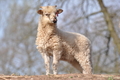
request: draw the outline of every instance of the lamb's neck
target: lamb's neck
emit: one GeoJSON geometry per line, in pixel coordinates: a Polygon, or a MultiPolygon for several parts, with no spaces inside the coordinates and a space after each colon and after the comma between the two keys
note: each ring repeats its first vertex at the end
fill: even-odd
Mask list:
{"type": "Polygon", "coordinates": [[[40,31],[45,35],[47,35],[56,34],[57,30],[57,28],[56,24],[40,24],[42,25],[38,27],[40,27],[40,31]]]}

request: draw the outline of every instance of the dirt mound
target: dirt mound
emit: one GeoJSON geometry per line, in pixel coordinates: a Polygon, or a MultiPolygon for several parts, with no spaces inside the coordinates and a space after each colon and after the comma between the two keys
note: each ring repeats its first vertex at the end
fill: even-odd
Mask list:
{"type": "Polygon", "coordinates": [[[9,76],[5,75],[0,75],[0,80],[120,80],[120,75],[97,75],[95,74],[91,75],[77,74],[62,74],[60,75],[49,75],[45,76],[47,75],[33,76],[17,76],[13,75],[9,76]]]}

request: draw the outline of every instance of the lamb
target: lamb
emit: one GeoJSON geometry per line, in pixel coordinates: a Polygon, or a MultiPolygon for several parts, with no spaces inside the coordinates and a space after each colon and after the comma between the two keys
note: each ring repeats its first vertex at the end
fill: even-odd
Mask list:
{"type": "Polygon", "coordinates": [[[60,60],[67,61],[69,63],[81,72],[81,73],[86,74],[92,74],[91,58],[90,49],[90,43],[89,39],[84,36],[84,35],[76,33],[68,32],[63,31],[57,28],[57,18],[58,14],[62,13],[64,11],[61,9],[56,9],[57,6],[43,6],[39,8],[41,8],[37,13],[41,15],[38,26],[38,31],[36,41],[37,48],[38,50],[41,54],[44,60],[45,64],[46,71],[46,75],[50,74],[50,56],[54,57],[53,58],[53,66],[52,64],[53,70],[53,74],[57,74],[57,69],[58,63],[60,60]]]}

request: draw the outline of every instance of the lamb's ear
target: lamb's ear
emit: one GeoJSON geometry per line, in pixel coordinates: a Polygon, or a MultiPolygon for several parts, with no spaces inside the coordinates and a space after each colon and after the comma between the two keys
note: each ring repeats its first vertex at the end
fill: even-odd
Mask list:
{"type": "Polygon", "coordinates": [[[37,13],[39,14],[43,14],[43,11],[42,10],[38,10],[37,13]]]}
{"type": "Polygon", "coordinates": [[[63,12],[63,10],[62,9],[58,9],[57,12],[59,14],[63,12]]]}

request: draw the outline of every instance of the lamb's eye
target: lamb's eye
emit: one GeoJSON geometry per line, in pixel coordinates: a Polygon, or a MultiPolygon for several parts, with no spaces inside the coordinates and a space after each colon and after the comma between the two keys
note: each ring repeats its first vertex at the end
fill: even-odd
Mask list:
{"type": "Polygon", "coordinates": [[[51,14],[46,14],[44,15],[49,16],[51,14]]]}

